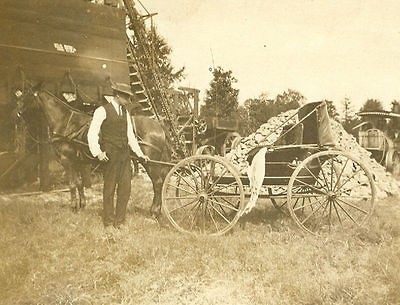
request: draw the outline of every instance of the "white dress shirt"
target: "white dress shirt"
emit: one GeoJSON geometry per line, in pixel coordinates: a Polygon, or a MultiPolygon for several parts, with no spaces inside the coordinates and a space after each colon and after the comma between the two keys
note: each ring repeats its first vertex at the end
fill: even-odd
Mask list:
{"type": "MultiPolygon", "coordinates": [[[[88,142],[90,151],[93,156],[96,157],[102,152],[99,142],[99,135],[102,123],[106,118],[106,109],[102,106],[96,109],[93,116],[89,129],[88,134],[88,142]]],[[[144,155],[142,151],[134,134],[131,119],[128,111],[125,109],[127,120],[127,132],[128,144],[134,153],[139,157],[143,157],[144,155]]],[[[118,114],[119,113],[120,105],[116,102],[112,96],[107,96],[106,99],[108,101],[112,104],[118,114]]]]}

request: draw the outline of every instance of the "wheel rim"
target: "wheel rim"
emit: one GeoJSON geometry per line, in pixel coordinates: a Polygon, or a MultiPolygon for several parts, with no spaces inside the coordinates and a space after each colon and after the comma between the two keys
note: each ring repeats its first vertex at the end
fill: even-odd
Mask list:
{"type": "Polygon", "coordinates": [[[372,176],[366,167],[359,161],[349,154],[338,151],[324,151],[313,155],[304,160],[295,170],[289,182],[288,191],[288,208],[292,217],[299,226],[304,230],[313,234],[343,230],[348,230],[363,225],[372,213],[375,196],[375,187],[372,176]]]}
{"type": "Polygon", "coordinates": [[[181,232],[196,234],[219,235],[223,234],[232,228],[239,218],[241,214],[244,204],[244,197],[243,186],[236,170],[229,164],[220,158],[206,155],[199,155],[190,157],[178,163],[168,174],[163,185],[162,200],[163,211],[173,226],[181,232]],[[229,176],[229,184],[223,184],[222,182],[229,176]]]}

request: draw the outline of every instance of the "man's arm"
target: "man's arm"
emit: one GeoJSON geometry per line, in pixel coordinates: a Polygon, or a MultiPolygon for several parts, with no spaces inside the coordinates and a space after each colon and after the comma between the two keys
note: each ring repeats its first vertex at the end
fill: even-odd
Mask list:
{"type": "Polygon", "coordinates": [[[106,117],[106,113],[104,107],[101,106],[96,109],[93,115],[93,117],[89,128],[87,137],[90,151],[93,156],[96,157],[102,153],[99,142],[99,135],[101,127],[102,124],[106,117]]]}
{"type": "Polygon", "coordinates": [[[132,125],[131,118],[128,111],[127,112],[127,131],[128,143],[133,152],[140,158],[144,158],[145,157],[139,145],[136,137],[133,131],[133,127],[132,125]]]}

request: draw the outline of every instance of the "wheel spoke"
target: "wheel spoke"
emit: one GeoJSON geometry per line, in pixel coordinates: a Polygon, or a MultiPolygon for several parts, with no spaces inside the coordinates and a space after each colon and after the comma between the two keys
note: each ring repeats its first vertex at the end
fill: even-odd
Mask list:
{"type": "Polygon", "coordinates": [[[324,179],[326,185],[328,185],[328,184],[325,174],[323,170],[323,167],[319,158],[318,156],[317,158],[316,158],[319,164],[320,170],[321,168],[322,175],[324,179]]]}
{"type": "Polygon", "coordinates": [[[190,183],[187,182],[187,181],[180,173],[179,174],[177,170],[176,173],[189,187],[196,193],[198,191],[194,188],[193,187],[190,183]]]}
{"type": "MultiPolygon", "coordinates": [[[[306,205],[305,206],[304,201],[302,205],[296,208],[292,208],[293,211],[298,211],[296,210],[303,209],[309,207],[311,207],[316,204],[319,203],[321,203],[321,200],[318,200],[314,202],[309,202],[311,203],[306,205]]],[[[321,199],[323,199],[322,197],[321,199]]]]}
{"type": "MultiPolygon", "coordinates": [[[[190,164],[188,164],[189,172],[190,170],[191,174],[194,179],[193,179],[196,186],[196,189],[200,189],[199,184],[198,186],[198,182],[196,178],[195,174],[192,169],[190,164]]],[[[200,170],[200,172],[202,176],[202,172],[200,170]]]]}
{"type": "Polygon", "coordinates": [[[195,201],[196,203],[197,198],[193,200],[180,206],[174,208],[169,211],[170,215],[171,214],[175,211],[186,207],[194,203],[195,201]]]}
{"type": "Polygon", "coordinates": [[[296,207],[297,204],[300,198],[298,196],[296,199],[295,205],[294,203],[293,208],[296,207]]]}
{"type": "MultiPolygon", "coordinates": [[[[328,217],[329,225],[329,232],[331,232],[332,222],[331,223],[332,208],[332,204],[328,199],[329,209],[329,213],[328,217]]],[[[323,217],[323,213],[322,215],[321,219],[323,217]]]]}
{"type": "Polygon", "coordinates": [[[346,201],[341,198],[338,198],[336,199],[347,205],[359,211],[360,212],[365,213],[363,214],[368,214],[368,212],[358,207],[353,204],[346,201]]]}
{"type": "Polygon", "coordinates": [[[227,174],[228,170],[226,167],[224,170],[218,178],[214,181],[213,181],[212,185],[211,185],[206,189],[208,190],[214,188],[215,186],[225,174],[226,172],[227,174]]]}
{"type": "Polygon", "coordinates": [[[229,205],[234,206],[232,207],[237,207],[232,202],[226,199],[227,198],[234,198],[239,199],[235,202],[238,202],[240,198],[240,195],[236,196],[214,196],[213,194],[212,198],[217,199],[215,200],[219,201],[218,198],[222,199],[224,201],[229,205]]]}
{"type": "Polygon", "coordinates": [[[188,199],[196,199],[199,197],[197,196],[175,196],[173,197],[168,197],[164,199],[167,200],[172,200],[183,199],[181,200],[188,199]]]}
{"type": "Polygon", "coordinates": [[[323,206],[321,205],[320,205],[316,208],[318,209],[313,210],[302,222],[301,220],[301,223],[303,226],[305,222],[313,215],[323,206]]]}
{"type": "Polygon", "coordinates": [[[232,205],[228,205],[217,200],[212,200],[214,199],[209,198],[210,201],[221,206],[223,206],[229,209],[233,210],[237,212],[240,210],[232,205]]]}
{"type": "Polygon", "coordinates": [[[211,212],[208,206],[207,209],[207,210],[211,218],[212,222],[213,222],[216,229],[218,231],[220,230],[218,225],[214,218],[214,217],[211,212]]]}
{"type": "Polygon", "coordinates": [[[343,174],[349,160],[348,158],[347,158],[345,163],[341,170],[341,171],[338,177],[334,187],[333,190],[334,191],[338,190],[337,189],[337,187],[343,174]]]}
{"type": "Polygon", "coordinates": [[[314,190],[320,194],[325,194],[325,192],[324,192],[320,189],[319,189],[316,187],[296,178],[295,180],[305,186],[309,187],[314,190]]]}
{"type": "Polygon", "coordinates": [[[168,182],[167,184],[170,186],[175,188],[181,190],[190,194],[194,194],[193,195],[197,193],[197,191],[193,192],[191,192],[188,190],[176,185],[172,184],[168,182]]]}
{"type": "MultiPolygon", "coordinates": [[[[205,187],[209,184],[211,177],[213,177],[215,173],[215,162],[212,162],[211,165],[210,171],[207,177],[206,178],[204,187],[207,188],[205,187]]],[[[207,189],[208,191],[208,188],[207,189]]]]}
{"type": "Polygon", "coordinates": [[[331,160],[331,173],[330,171],[331,179],[330,190],[334,189],[333,188],[333,176],[334,172],[333,161],[333,157],[329,160],[331,160]]]}
{"type": "Polygon", "coordinates": [[[341,225],[343,225],[342,222],[341,218],[337,209],[336,204],[333,204],[335,211],[341,225]]]}
{"type": "Polygon", "coordinates": [[[356,220],[344,209],[340,203],[336,201],[336,203],[345,214],[358,226],[360,226],[360,224],[358,224],[356,220]]]}
{"type": "Polygon", "coordinates": [[[340,189],[355,177],[357,173],[361,171],[361,169],[360,167],[357,171],[353,172],[353,174],[349,177],[347,177],[347,180],[342,184],[338,187],[336,191],[340,190],[340,189]]]}
{"type": "Polygon", "coordinates": [[[194,205],[196,206],[191,209],[191,210],[195,209],[193,218],[192,218],[190,226],[190,230],[193,230],[193,226],[195,222],[195,220],[197,217],[197,215],[200,209],[200,204],[196,204],[198,205],[194,205]]]}
{"type": "Polygon", "coordinates": [[[322,214],[318,222],[318,226],[319,225],[322,223],[323,217],[327,209],[329,202],[329,200],[325,200],[323,204],[321,205],[325,204],[324,208],[322,212],[322,214]]]}
{"type": "Polygon", "coordinates": [[[321,183],[319,180],[321,178],[316,177],[308,167],[305,167],[307,170],[312,176],[315,180],[321,187],[321,188],[325,188],[321,183]]]}
{"type": "Polygon", "coordinates": [[[231,223],[225,216],[212,205],[210,206],[225,220],[229,225],[231,223]]]}

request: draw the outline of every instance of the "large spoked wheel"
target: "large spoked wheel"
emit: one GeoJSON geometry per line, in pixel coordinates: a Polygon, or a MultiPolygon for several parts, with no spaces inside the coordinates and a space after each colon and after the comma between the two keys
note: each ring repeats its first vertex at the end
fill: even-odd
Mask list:
{"type": "Polygon", "coordinates": [[[346,231],[364,224],[372,213],[376,193],[372,175],[364,165],[350,154],[339,151],[322,151],[310,156],[300,163],[293,173],[289,182],[287,206],[291,216],[302,229],[309,233],[316,234],[341,230],[346,231]]]}
{"type": "Polygon", "coordinates": [[[173,226],[178,230],[185,233],[211,235],[220,235],[225,233],[231,229],[236,223],[241,215],[244,207],[244,195],[243,186],[238,172],[233,166],[223,159],[219,157],[207,155],[195,155],[181,161],[174,166],[167,175],[163,185],[162,194],[162,207],[163,211],[173,226]]]}

